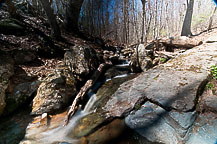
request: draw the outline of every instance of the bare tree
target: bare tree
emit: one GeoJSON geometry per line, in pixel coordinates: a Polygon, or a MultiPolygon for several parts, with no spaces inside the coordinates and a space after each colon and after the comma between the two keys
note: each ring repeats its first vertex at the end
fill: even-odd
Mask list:
{"type": "Polygon", "coordinates": [[[207,30],[211,30],[213,19],[213,17],[216,11],[217,7],[215,7],[211,16],[210,15],[209,24],[207,30]]]}
{"type": "Polygon", "coordinates": [[[79,30],[78,28],[78,24],[81,8],[84,1],[85,0],[68,0],[67,6],[66,8],[65,23],[65,27],[66,29],[71,31],[75,31],[75,32],[79,30]]]}
{"type": "Polygon", "coordinates": [[[55,16],[51,7],[50,4],[49,0],[40,0],[40,1],[47,16],[49,22],[52,29],[52,33],[54,37],[58,39],[59,38],[61,37],[61,33],[60,29],[56,20],[56,16],[55,16]]]}
{"type": "Polygon", "coordinates": [[[190,0],[190,1],[187,0],[187,8],[183,24],[182,29],[181,36],[187,36],[192,35],[191,30],[191,26],[193,11],[194,0],[190,0]]]}

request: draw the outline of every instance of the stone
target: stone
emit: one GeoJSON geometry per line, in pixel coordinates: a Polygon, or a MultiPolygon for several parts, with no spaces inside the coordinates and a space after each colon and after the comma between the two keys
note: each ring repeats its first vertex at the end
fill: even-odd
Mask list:
{"type": "Polygon", "coordinates": [[[126,75],[130,73],[130,68],[127,66],[114,66],[110,68],[109,68],[104,75],[105,75],[106,79],[110,79],[116,77],[117,76],[126,75]]]}
{"type": "Polygon", "coordinates": [[[60,111],[67,106],[72,102],[77,92],[76,87],[77,82],[76,81],[67,69],[63,69],[58,71],[57,70],[52,73],[46,77],[44,81],[40,84],[39,88],[38,88],[36,97],[33,100],[32,112],[30,113],[33,115],[39,115],[45,113],[51,114],[60,111]]]}
{"type": "Polygon", "coordinates": [[[216,144],[217,140],[217,132],[216,134],[217,128],[217,114],[215,113],[211,113],[207,112],[209,113],[200,114],[193,126],[192,130],[188,139],[186,142],[186,144],[196,144],[200,143],[207,144],[216,144]]]}
{"type": "Polygon", "coordinates": [[[109,115],[114,116],[122,116],[126,113],[126,109],[130,111],[139,101],[143,101],[143,99],[147,99],[159,104],[166,109],[172,109],[177,110],[181,112],[191,111],[195,108],[198,96],[200,95],[208,80],[210,72],[210,68],[213,64],[217,63],[217,54],[216,47],[212,44],[204,44],[187,51],[179,56],[175,58],[170,60],[166,63],[142,73],[136,78],[121,85],[119,89],[115,93],[112,97],[107,103],[105,107],[105,111],[107,111],[109,115]]]}
{"type": "Polygon", "coordinates": [[[153,67],[153,50],[150,50],[146,49],[146,48],[143,44],[139,44],[141,45],[138,45],[138,52],[134,52],[133,57],[132,55],[130,64],[131,68],[131,71],[134,72],[141,72],[141,70],[143,71],[147,71],[149,69],[153,67]]]}
{"type": "Polygon", "coordinates": [[[10,78],[14,73],[14,62],[12,58],[8,55],[3,53],[3,52],[0,51],[0,115],[2,114],[6,105],[5,98],[5,94],[10,82],[10,78]]]}
{"type": "Polygon", "coordinates": [[[94,105],[91,109],[91,111],[95,111],[94,112],[87,115],[80,119],[75,127],[71,133],[70,132],[71,137],[80,138],[88,135],[93,132],[100,127],[103,123],[110,122],[113,118],[106,115],[106,114],[103,109],[103,108],[108,100],[110,99],[113,93],[117,90],[121,83],[122,83],[127,80],[131,79],[135,77],[135,75],[131,75],[127,77],[113,79],[109,81],[108,81],[100,88],[99,89],[96,94],[97,99],[94,105]]]}
{"type": "Polygon", "coordinates": [[[212,112],[216,113],[217,111],[217,93],[216,95],[217,91],[216,87],[217,85],[217,81],[213,79],[214,80],[212,80],[206,85],[206,89],[205,90],[200,98],[199,103],[199,107],[201,112],[212,112]]]}
{"type": "Polygon", "coordinates": [[[115,139],[116,139],[121,136],[121,135],[126,129],[126,125],[125,127],[124,121],[117,119],[115,120],[114,120],[110,123],[106,125],[101,127],[100,129],[86,137],[85,137],[88,144],[105,144],[110,142],[115,139]]]}
{"type": "Polygon", "coordinates": [[[30,82],[22,83],[18,85],[14,88],[13,92],[7,95],[6,100],[7,105],[6,106],[4,113],[4,115],[7,115],[14,111],[19,107],[21,106],[27,101],[34,97],[33,94],[34,93],[36,92],[41,82],[40,81],[36,81],[34,82],[30,82]]]}
{"type": "Polygon", "coordinates": [[[79,45],[81,46],[74,46],[72,50],[66,52],[64,56],[64,60],[65,64],[74,75],[78,75],[79,78],[82,79],[84,78],[96,69],[97,69],[98,65],[99,65],[99,61],[95,51],[94,50],[94,49],[88,46],[83,46],[79,45]]]}
{"type": "Polygon", "coordinates": [[[140,109],[135,112],[133,112],[125,118],[126,125],[133,129],[141,135],[149,140],[149,141],[154,142],[165,143],[169,144],[180,143],[184,143],[186,138],[188,134],[191,129],[191,127],[196,119],[198,113],[194,112],[180,113],[173,111],[167,111],[162,108],[161,107],[150,102],[146,102],[140,109]]]}

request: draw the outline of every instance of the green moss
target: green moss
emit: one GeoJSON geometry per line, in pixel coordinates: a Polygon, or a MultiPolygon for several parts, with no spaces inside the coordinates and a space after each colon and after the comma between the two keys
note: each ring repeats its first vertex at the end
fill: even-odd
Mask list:
{"type": "Polygon", "coordinates": [[[213,88],[215,87],[213,83],[209,82],[210,83],[207,83],[206,87],[207,91],[209,89],[213,90],[211,89],[215,89],[213,88]]]}
{"type": "Polygon", "coordinates": [[[211,67],[211,71],[213,78],[217,79],[217,66],[216,65],[212,65],[211,67]]]}
{"type": "Polygon", "coordinates": [[[137,109],[138,111],[141,107],[141,105],[137,104],[135,106],[136,111],[137,109]]]}
{"type": "Polygon", "coordinates": [[[165,58],[160,58],[160,62],[163,63],[164,63],[168,60],[165,58]]]}

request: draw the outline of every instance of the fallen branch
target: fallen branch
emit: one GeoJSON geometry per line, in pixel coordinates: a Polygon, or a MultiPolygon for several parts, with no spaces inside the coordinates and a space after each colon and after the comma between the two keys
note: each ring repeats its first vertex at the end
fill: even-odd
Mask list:
{"type": "Polygon", "coordinates": [[[108,63],[104,63],[99,65],[98,69],[95,71],[90,80],[89,79],[83,87],[82,87],[80,91],[75,98],[73,102],[69,111],[68,110],[67,118],[66,118],[64,126],[66,126],[69,122],[69,121],[71,118],[75,113],[78,108],[79,103],[87,93],[88,91],[94,84],[97,80],[101,74],[107,67],[111,66],[111,64],[109,61],[108,63]]]}

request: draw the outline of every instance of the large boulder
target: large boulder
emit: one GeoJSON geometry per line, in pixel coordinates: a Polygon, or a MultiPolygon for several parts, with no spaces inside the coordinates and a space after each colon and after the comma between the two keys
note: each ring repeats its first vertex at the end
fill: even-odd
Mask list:
{"type": "Polygon", "coordinates": [[[2,114],[6,105],[5,98],[5,94],[7,87],[8,89],[10,78],[14,73],[14,63],[13,59],[9,56],[0,51],[0,115],[2,114]]]}
{"type": "Polygon", "coordinates": [[[185,143],[185,140],[197,116],[197,112],[178,113],[180,112],[171,111],[167,111],[159,106],[154,104],[150,102],[146,102],[139,110],[133,113],[132,113],[126,117],[125,121],[128,126],[133,129],[141,135],[148,139],[150,141],[155,142],[159,142],[169,144],[181,143],[185,143]]]}
{"type": "Polygon", "coordinates": [[[186,52],[180,56],[173,59],[169,61],[165,64],[161,65],[141,74],[136,78],[121,85],[121,86],[115,93],[112,98],[108,102],[105,107],[105,111],[108,111],[108,114],[115,116],[122,116],[125,112],[123,107],[128,107],[128,109],[132,109],[136,103],[142,99],[147,99],[157,103],[167,109],[173,109],[178,110],[183,112],[192,110],[195,106],[198,96],[202,91],[208,79],[210,72],[210,66],[217,62],[217,53],[216,48],[210,44],[206,44],[201,46],[197,47],[186,52]]]}
{"type": "Polygon", "coordinates": [[[76,87],[76,81],[74,77],[72,76],[68,70],[63,68],[64,69],[58,69],[56,70],[45,78],[38,88],[36,97],[33,100],[32,113],[30,114],[37,115],[47,113],[52,114],[50,113],[55,113],[61,110],[70,104],[74,98],[74,97],[77,92],[76,87]]]}
{"type": "Polygon", "coordinates": [[[64,60],[66,65],[67,65],[69,69],[73,74],[79,76],[77,77],[81,79],[85,78],[85,76],[89,75],[94,70],[98,67],[99,63],[99,61],[97,57],[96,53],[94,49],[88,46],[83,46],[79,45],[81,46],[74,46],[72,50],[67,51],[64,56],[64,60]]]}
{"type": "Polygon", "coordinates": [[[4,114],[7,115],[14,111],[20,106],[21,106],[26,102],[29,100],[33,99],[33,95],[37,90],[41,82],[40,81],[36,81],[34,82],[28,82],[19,84],[14,88],[12,93],[7,94],[6,101],[7,104],[5,109],[4,114]]]}
{"type": "MultiPolygon", "coordinates": [[[[140,110],[135,112],[135,114],[131,113],[126,119],[126,123],[132,128],[148,139],[153,142],[174,143],[185,143],[191,135],[192,126],[197,117],[196,108],[198,108],[199,97],[200,97],[209,78],[210,74],[210,69],[212,65],[217,63],[217,53],[215,44],[208,44],[204,44],[187,51],[181,55],[167,62],[147,71],[142,73],[136,78],[122,84],[118,90],[112,96],[104,107],[104,111],[107,111],[107,117],[120,117],[127,116],[133,109],[137,109],[141,107],[141,103],[146,102],[146,104],[140,110]]],[[[216,106],[213,102],[216,102],[216,96],[208,97],[203,103],[206,110],[212,109],[212,112],[215,112],[216,106]]],[[[206,141],[204,137],[202,141],[206,141]]],[[[211,136],[215,135],[213,132],[211,136]]],[[[215,128],[210,131],[216,130],[215,128]]],[[[212,127],[208,127],[208,130],[212,127]]]]}
{"type": "Polygon", "coordinates": [[[153,50],[145,49],[147,48],[143,45],[145,44],[139,44],[137,48],[136,49],[138,50],[136,50],[131,58],[131,60],[130,64],[132,72],[136,72],[145,71],[153,67],[153,60],[152,62],[153,56],[153,50]]]}

